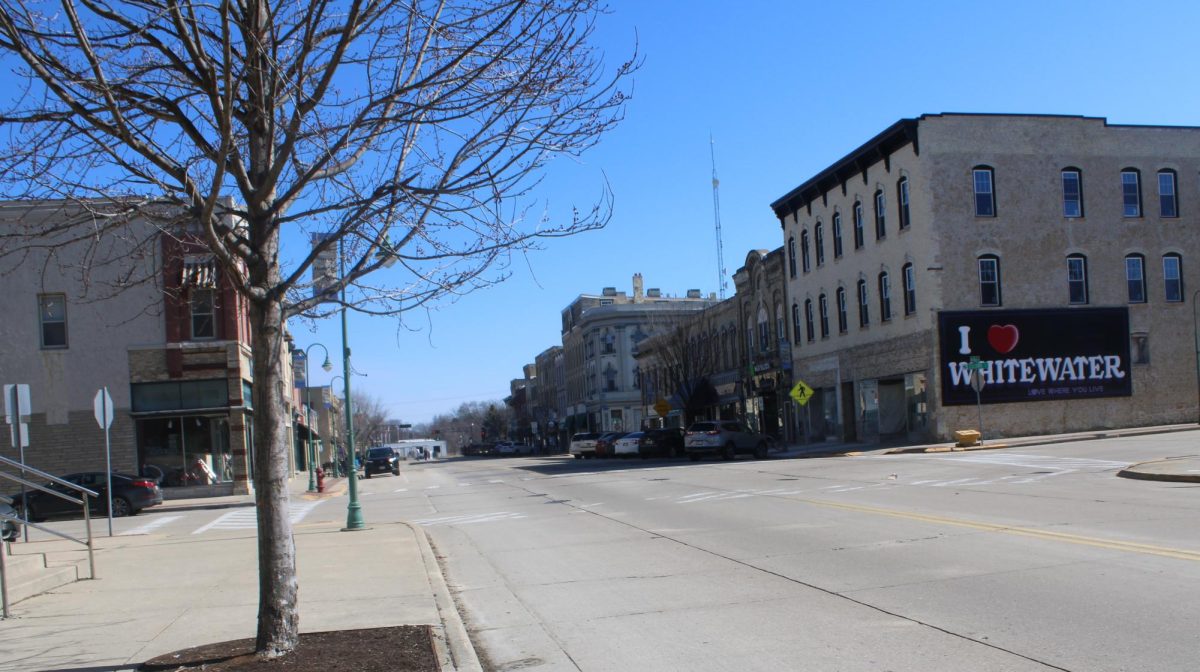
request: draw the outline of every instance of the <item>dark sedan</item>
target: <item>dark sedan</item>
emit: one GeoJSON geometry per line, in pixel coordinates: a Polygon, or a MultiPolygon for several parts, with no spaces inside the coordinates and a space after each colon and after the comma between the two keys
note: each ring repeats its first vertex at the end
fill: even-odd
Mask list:
{"type": "Polygon", "coordinates": [[[666,457],[673,458],[684,455],[684,431],[680,428],[666,428],[660,429],[647,430],[639,442],[639,455],[644,459],[651,457],[666,457]]]}
{"type": "Polygon", "coordinates": [[[400,457],[396,450],[390,447],[375,447],[368,450],[363,468],[364,472],[364,478],[368,478],[377,473],[390,473],[395,476],[399,476],[400,470],[399,464],[400,457]]]}
{"type": "MultiPolygon", "coordinates": [[[[120,517],[134,515],[143,509],[161,504],[163,500],[162,491],[151,478],[112,473],[113,494],[112,501],[112,513],[114,517],[120,517]]],[[[23,501],[20,493],[10,495],[14,502],[14,508],[20,511],[27,509],[29,520],[40,520],[51,517],[81,515],[81,506],[39,490],[27,489],[23,501]]],[[[98,515],[107,513],[107,478],[104,472],[86,472],[66,475],[62,479],[100,493],[98,498],[88,497],[91,511],[98,515]]],[[[64,486],[47,483],[47,487],[73,497],[78,497],[78,492],[64,486]]]]}

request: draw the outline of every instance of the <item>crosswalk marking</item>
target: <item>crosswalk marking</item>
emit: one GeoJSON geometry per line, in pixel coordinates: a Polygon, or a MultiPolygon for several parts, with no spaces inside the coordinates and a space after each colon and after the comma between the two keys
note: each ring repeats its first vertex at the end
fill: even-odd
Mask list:
{"type": "Polygon", "coordinates": [[[183,518],[180,514],[171,516],[161,516],[132,529],[123,532],[118,536],[123,536],[144,535],[149,534],[153,531],[170,523],[183,518]]]}
{"type": "Polygon", "coordinates": [[[525,518],[524,514],[508,512],[493,512],[493,513],[461,515],[417,520],[415,523],[425,527],[441,525],[458,525],[473,524],[506,520],[513,520],[525,518]]]}
{"type": "Polygon", "coordinates": [[[1061,471],[1071,470],[1078,471],[1084,470],[1099,471],[1126,468],[1130,463],[1088,458],[1060,457],[1009,453],[985,454],[938,457],[934,459],[946,461],[959,461],[986,464],[1043,469],[1051,469],[1061,471]]]}
{"type": "MultiPolygon", "coordinates": [[[[233,530],[244,529],[253,529],[257,527],[257,508],[251,508],[235,510],[225,514],[192,532],[192,534],[200,534],[213,529],[233,530]]],[[[320,500],[315,502],[295,502],[289,503],[289,520],[294,525],[299,523],[314,509],[322,503],[320,500]]]]}

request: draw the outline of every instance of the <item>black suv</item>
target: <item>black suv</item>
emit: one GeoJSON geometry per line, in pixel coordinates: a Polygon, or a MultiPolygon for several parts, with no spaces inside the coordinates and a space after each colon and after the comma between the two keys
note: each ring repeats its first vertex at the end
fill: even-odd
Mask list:
{"type": "Polygon", "coordinates": [[[368,450],[364,466],[364,478],[370,478],[372,474],[389,472],[398,477],[400,458],[395,449],[388,447],[375,447],[368,450]]]}

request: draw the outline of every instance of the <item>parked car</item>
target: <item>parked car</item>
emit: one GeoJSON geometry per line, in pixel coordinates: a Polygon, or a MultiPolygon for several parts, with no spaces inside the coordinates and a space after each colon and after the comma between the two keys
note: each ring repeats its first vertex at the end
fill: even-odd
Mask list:
{"type": "Polygon", "coordinates": [[[673,458],[684,455],[684,430],[680,428],[651,429],[644,432],[639,444],[638,454],[644,459],[651,457],[666,457],[673,458]]]}
{"type": "Polygon", "coordinates": [[[495,449],[496,454],[503,455],[527,455],[532,454],[533,450],[532,446],[525,444],[521,444],[510,442],[497,443],[495,449]]]}
{"type": "Polygon", "coordinates": [[[463,448],[462,453],[465,456],[478,456],[491,454],[492,450],[492,446],[485,444],[472,443],[463,448]]]}
{"type": "MultiPolygon", "coordinates": [[[[163,503],[162,491],[154,481],[145,477],[114,473],[112,475],[112,513],[114,517],[120,517],[134,515],[143,509],[163,503]]],[[[29,520],[40,520],[51,517],[81,514],[81,506],[39,490],[26,489],[23,500],[20,493],[9,496],[14,502],[13,507],[19,511],[27,511],[29,520]]],[[[65,475],[62,479],[97,492],[99,496],[94,498],[88,497],[90,511],[98,515],[107,513],[107,479],[104,472],[84,472],[65,475]]],[[[79,492],[57,484],[47,483],[46,487],[76,498],[79,492]]]]}
{"type": "Polygon", "coordinates": [[[737,421],[719,420],[721,421],[701,421],[693,423],[687,430],[684,439],[684,447],[690,459],[697,460],[702,456],[718,454],[725,460],[735,459],[738,454],[745,453],[751,454],[757,459],[766,458],[771,440],[768,436],[751,431],[737,421]]]}
{"type": "MultiPolygon", "coordinates": [[[[15,541],[19,535],[20,523],[3,517],[0,521],[0,541],[15,541]]],[[[8,503],[0,500],[0,514],[17,517],[19,517],[18,512],[11,507],[8,503]]]]}
{"type": "Polygon", "coordinates": [[[376,447],[368,449],[363,467],[364,473],[364,478],[369,478],[376,473],[389,473],[398,476],[400,472],[400,456],[394,448],[388,447],[376,447]]]}
{"type": "Polygon", "coordinates": [[[598,457],[606,458],[614,456],[614,452],[613,445],[615,441],[626,434],[623,432],[609,432],[600,435],[596,441],[595,455],[598,457]]]}
{"type": "Polygon", "coordinates": [[[630,457],[639,455],[639,445],[644,433],[639,431],[626,434],[613,442],[613,454],[617,457],[630,457]]]}
{"type": "Polygon", "coordinates": [[[569,453],[576,459],[592,458],[596,456],[595,450],[596,446],[596,441],[600,435],[596,433],[584,432],[573,435],[569,444],[569,453]]]}

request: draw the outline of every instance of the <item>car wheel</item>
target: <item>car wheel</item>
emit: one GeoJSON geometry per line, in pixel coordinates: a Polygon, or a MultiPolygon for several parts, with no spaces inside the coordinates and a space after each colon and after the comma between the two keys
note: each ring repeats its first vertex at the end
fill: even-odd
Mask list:
{"type": "Polygon", "coordinates": [[[667,456],[672,459],[678,457],[678,452],[675,446],[671,446],[668,450],[667,456]]]}
{"type": "Polygon", "coordinates": [[[756,447],[754,453],[754,457],[757,459],[765,459],[767,456],[768,450],[766,442],[760,442],[756,447]]]}
{"type": "Polygon", "coordinates": [[[397,476],[397,478],[400,474],[400,473],[399,469],[395,469],[391,472],[393,476],[397,476]]]}
{"type": "Polygon", "coordinates": [[[736,459],[736,448],[733,442],[728,442],[724,447],[722,454],[723,459],[728,460],[732,460],[736,459]]]}
{"type": "Polygon", "coordinates": [[[700,457],[698,453],[689,453],[689,459],[692,461],[697,461],[701,458],[700,457]]]}
{"type": "Polygon", "coordinates": [[[125,497],[114,497],[111,504],[112,508],[111,512],[113,517],[124,517],[134,515],[134,512],[131,503],[125,497]]]}

